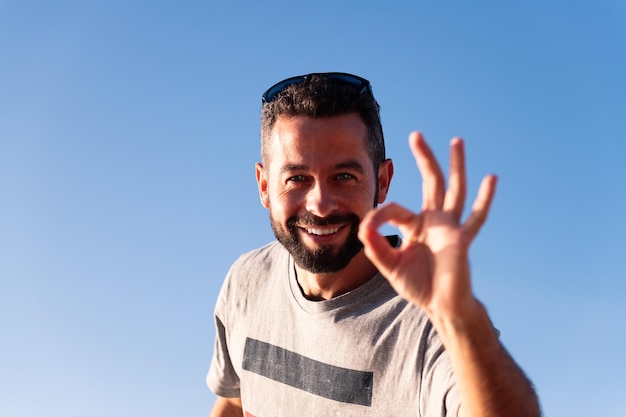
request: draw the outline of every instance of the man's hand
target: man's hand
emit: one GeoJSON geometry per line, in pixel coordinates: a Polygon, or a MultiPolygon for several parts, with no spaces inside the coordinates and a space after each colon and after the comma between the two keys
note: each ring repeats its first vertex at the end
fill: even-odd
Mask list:
{"type": "Polygon", "coordinates": [[[540,417],[539,403],[532,385],[498,340],[485,309],[472,293],[468,257],[469,246],[485,221],[495,192],[496,176],[486,176],[482,182],[468,219],[461,221],[466,193],[465,161],[462,140],[454,139],[451,144],[449,183],[446,191],[444,176],[433,154],[420,133],[411,133],[410,146],[423,179],[423,207],[419,214],[393,203],[373,210],[366,215],[359,228],[359,238],[363,242],[366,255],[402,297],[424,309],[429,316],[447,351],[456,377],[462,404],[458,416],[487,417],[540,417]],[[377,230],[384,222],[397,226],[403,236],[402,246],[393,249],[377,230]]]}
{"type": "Polygon", "coordinates": [[[410,146],[422,177],[423,206],[421,213],[415,213],[394,203],[389,204],[373,210],[365,216],[360,226],[359,237],[363,243],[368,257],[402,297],[423,308],[431,317],[452,319],[463,316],[467,310],[473,308],[475,301],[471,289],[468,259],[468,248],[486,219],[495,192],[496,176],[488,176],[483,180],[470,214],[465,222],[461,222],[466,194],[465,158],[462,139],[452,139],[451,148],[449,183],[447,190],[443,173],[435,157],[420,133],[415,132],[410,135],[410,146]],[[392,248],[377,230],[385,222],[399,228],[404,239],[400,248],[392,248]]]}

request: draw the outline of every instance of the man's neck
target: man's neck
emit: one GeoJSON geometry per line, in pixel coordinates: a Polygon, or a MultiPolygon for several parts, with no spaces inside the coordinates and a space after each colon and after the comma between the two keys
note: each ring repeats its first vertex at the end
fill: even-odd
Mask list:
{"type": "Polygon", "coordinates": [[[370,280],[377,272],[376,268],[371,264],[362,251],[357,254],[345,268],[335,273],[324,273],[320,274],[311,272],[303,269],[296,265],[296,274],[299,285],[305,297],[311,300],[318,301],[327,300],[338,296],[353,290],[370,280]]]}

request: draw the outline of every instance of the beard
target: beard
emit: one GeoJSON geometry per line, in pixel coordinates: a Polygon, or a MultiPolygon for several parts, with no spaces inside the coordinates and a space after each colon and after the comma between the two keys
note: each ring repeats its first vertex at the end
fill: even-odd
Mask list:
{"type": "Polygon", "coordinates": [[[300,267],[312,273],[332,273],[337,272],[346,267],[353,258],[359,253],[363,246],[357,236],[360,219],[353,213],[331,215],[325,218],[309,215],[300,217],[292,216],[287,221],[286,229],[274,219],[270,209],[270,221],[275,237],[287,250],[293,257],[296,264],[300,267]],[[298,233],[299,227],[296,225],[311,227],[332,225],[335,224],[343,224],[350,229],[345,242],[338,248],[332,245],[321,245],[313,249],[307,248],[302,242],[298,233]]]}

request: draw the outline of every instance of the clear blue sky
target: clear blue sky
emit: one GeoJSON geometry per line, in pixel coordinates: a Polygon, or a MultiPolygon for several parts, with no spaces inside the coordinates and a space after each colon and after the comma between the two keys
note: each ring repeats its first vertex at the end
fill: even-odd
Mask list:
{"type": "Polygon", "coordinates": [[[204,383],[214,337],[212,310],[220,284],[232,261],[240,254],[273,239],[266,213],[258,201],[253,165],[258,159],[260,95],[266,87],[285,77],[316,71],[348,71],[369,78],[380,103],[389,153],[397,166],[390,199],[413,208],[420,207],[420,179],[405,142],[410,130],[422,130],[445,164],[449,139],[457,134],[466,138],[472,191],[485,173],[496,172],[501,178],[491,216],[472,250],[475,292],[488,308],[505,344],[536,384],[546,417],[626,416],[626,281],[626,168],[626,4],[625,0],[570,1],[312,1],[0,1],[0,5],[0,413],[1,417],[205,416],[214,398],[204,383]]]}

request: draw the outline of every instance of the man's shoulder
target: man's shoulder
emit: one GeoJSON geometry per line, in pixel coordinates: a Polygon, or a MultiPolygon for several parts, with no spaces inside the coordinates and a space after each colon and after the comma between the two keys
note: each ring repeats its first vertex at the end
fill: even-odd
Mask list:
{"type": "Polygon", "coordinates": [[[252,274],[256,276],[273,272],[276,268],[280,268],[286,270],[289,260],[289,254],[283,246],[275,240],[263,246],[242,254],[233,264],[229,274],[232,280],[237,277],[248,276],[252,274]]]}
{"type": "Polygon", "coordinates": [[[278,242],[272,242],[263,246],[245,253],[240,256],[232,265],[223,284],[219,299],[226,300],[239,300],[246,299],[252,294],[256,297],[269,291],[284,277],[288,274],[289,254],[278,242]]]}
{"type": "Polygon", "coordinates": [[[234,266],[241,266],[253,264],[261,264],[272,263],[280,259],[288,260],[288,253],[284,247],[277,241],[272,241],[262,246],[244,253],[234,262],[234,266]]]}

